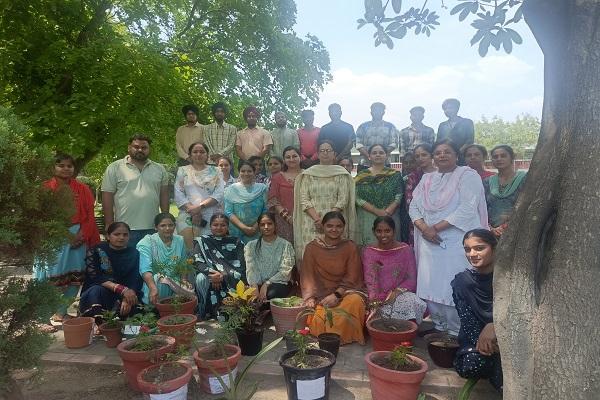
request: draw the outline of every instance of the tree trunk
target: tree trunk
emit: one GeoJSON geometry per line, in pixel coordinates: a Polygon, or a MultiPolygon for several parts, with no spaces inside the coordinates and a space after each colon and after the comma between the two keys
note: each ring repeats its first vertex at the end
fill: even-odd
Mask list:
{"type": "Polygon", "coordinates": [[[600,394],[600,313],[600,168],[600,39],[599,34],[600,0],[525,0],[524,15],[544,54],[544,104],[540,137],[523,193],[520,197],[509,229],[500,244],[495,272],[494,318],[501,351],[504,374],[504,400],[597,399],[600,394]]]}

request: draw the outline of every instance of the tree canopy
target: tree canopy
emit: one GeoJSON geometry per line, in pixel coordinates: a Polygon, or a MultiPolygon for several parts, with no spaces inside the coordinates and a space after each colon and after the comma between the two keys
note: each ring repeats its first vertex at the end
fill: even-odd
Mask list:
{"type": "Polygon", "coordinates": [[[524,114],[517,117],[514,122],[505,121],[501,118],[496,116],[490,119],[484,117],[479,121],[475,123],[475,135],[477,143],[483,145],[489,150],[499,144],[509,144],[514,150],[517,158],[531,158],[531,154],[537,143],[540,130],[540,123],[539,119],[528,114],[524,114]]]}
{"type": "Polygon", "coordinates": [[[181,105],[195,102],[201,109],[201,122],[206,122],[212,102],[223,100],[229,104],[233,122],[240,122],[242,106],[253,104],[262,108],[265,115],[270,115],[275,109],[295,113],[307,105],[314,105],[323,86],[330,79],[328,52],[316,37],[299,38],[293,30],[296,13],[294,0],[229,1],[225,0],[175,0],[166,2],[154,0],[36,0],[17,2],[2,0],[0,15],[0,104],[13,108],[33,129],[32,141],[74,154],[80,167],[99,154],[110,159],[124,153],[127,139],[134,131],[150,134],[154,140],[154,157],[161,161],[170,161],[174,156],[174,129],[182,123],[181,105]]]}

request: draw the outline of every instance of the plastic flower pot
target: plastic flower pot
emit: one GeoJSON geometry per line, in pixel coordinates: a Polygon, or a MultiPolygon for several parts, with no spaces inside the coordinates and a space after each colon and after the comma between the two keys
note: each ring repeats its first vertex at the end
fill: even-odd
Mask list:
{"type": "Polygon", "coordinates": [[[155,335],[151,337],[154,344],[153,349],[142,351],[135,351],[132,349],[136,343],[137,338],[130,339],[122,342],[117,346],[118,353],[123,363],[123,367],[125,374],[125,378],[130,388],[137,391],[142,391],[138,385],[137,380],[138,373],[143,369],[159,362],[164,355],[175,350],[175,339],[171,337],[162,335],[155,335]]]}
{"type": "Polygon", "coordinates": [[[198,301],[196,297],[194,297],[183,303],[176,305],[170,304],[174,297],[161,298],[155,306],[159,313],[161,317],[169,316],[177,313],[180,314],[194,314],[198,301]]]}
{"type": "Polygon", "coordinates": [[[284,354],[280,357],[279,363],[284,371],[288,400],[313,399],[328,399],[331,377],[331,368],[335,365],[336,359],[334,355],[327,351],[319,349],[308,349],[306,353],[309,356],[319,356],[325,359],[322,366],[311,368],[302,368],[296,367],[286,364],[286,361],[295,355],[297,350],[291,351],[284,354]]]}
{"type": "Polygon", "coordinates": [[[253,331],[249,332],[241,330],[236,331],[236,335],[238,340],[238,344],[241,350],[241,354],[245,356],[255,356],[261,351],[263,342],[263,336],[264,330],[260,329],[253,331]]]}
{"type": "Polygon", "coordinates": [[[337,357],[341,341],[341,339],[339,335],[335,333],[323,333],[318,336],[319,348],[327,351],[331,353],[336,357],[337,357]]]}
{"type": "Polygon", "coordinates": [[[372,341],[372,346],[374,351],[391,351],[397,346],[405,343],[402,342],[412,342],[417,335],[418,325],[412,321],[395,319],[374,319],[367,322],[366,326],[372,341]]]}
{"type": "Polygon", "coordinates": [[[195,336],[195,325],[197,321],[197,316],[192,314],[174,314],[160,318],[157,322],[158,329],[162,334],[176,338],[176,346],[182,345],[188,347],[195,336]]]}
{"type": "Polygon", "coordinates": [[[297,323],[296,319],[299,313],[303,311],[306,307],[301,305],[299,306],[293,306],[287,307],[279,305],[277,301],[279,299],[271,299],[270,306],[271,313],[277,334],[284,335],[289,330],[293,330],[297,328],[305,328],[307,315],[300,319],[297,323]]]}
{"type": "Polygon", "coordinates": [[[373,400],[416,400],[420,392],[420,386],[425,376],[428,369],[427,363],[417,357],[410,355],[406,356],[420,365],[420,369],[413,371],[399,371],[383,367],[372,361],[378,357],[383,357],[391,353],[386,351],[375,351],[366,354],[365,361],[367,364],[372,397],[373,400]]]}
{"type": "Polygon", "coordinates": [[[187,400],[188,384],[192,376],[192,368],[186,364],[175,362],[166,362],[152,365],[140,371],[137,376],[137,384],[143,393],[150,395],[152,400],[187,400]]]}
{"type": "Polygon", "coordinates": [[[454,359],[459,348],[457,337],[441,332],[443,333],[434,333],[425,335],[424,339],[428,344],[427,348],[430,357],[436,366],[443,368],[452,368],[454,359]]]}
{"type": "Polygon", "coordinates": [[[201,348],[192,354],[197,367],[199,375],[199,385],[204,392],[211,394],[219,394],[224,392],[222,387],[214,372],[211,369],[217,373],[226,384],[229,384],[229,377],[228,371],[232,371],[233,378],[235,377],[237,365],[241,356],[241,351],[239,347],[234,345],[225,345],[224,349],[226,353],[226,359],[215,351],[215,346],[212,345],[201,348]]]}
{"type": "Polygon", "coordinates": [[[90,317],[78,317],[63,321],[63,327],[65,346],[73,349],[86,347],[92,343],[93,334],[94,318],[90,317]]]}
{"type": "Polygon", "coordinates": [[[123,335],[122,332],[122,327],[123,329],[122,323],[119,322],[116,327],[108,327],[106,322],[99,326],[100,333],[106,338],[106,346],[110,348],[118,347],[116,346],[121,343],[123,335]]]}

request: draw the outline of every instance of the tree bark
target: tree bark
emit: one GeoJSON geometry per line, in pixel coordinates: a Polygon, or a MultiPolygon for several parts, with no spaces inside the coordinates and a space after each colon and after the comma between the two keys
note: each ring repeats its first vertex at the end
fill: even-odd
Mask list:
{"type": "Polygon", "coordinates": [[[597,399],[600,392],[600,345],[597,337],[600,332],[600,297],[598,290],[600,283],[600,208],[600,163],[600,66],[600,39],[599,34],[600,0],[525,0],[524,16],[544,54],[544,102],[540,137],[523,192],[518,201],[511,225],[500,243],[495,272],[494,320],[501,350],[504,375],[504,399],[515,400],[546,399],[597,399]]]}

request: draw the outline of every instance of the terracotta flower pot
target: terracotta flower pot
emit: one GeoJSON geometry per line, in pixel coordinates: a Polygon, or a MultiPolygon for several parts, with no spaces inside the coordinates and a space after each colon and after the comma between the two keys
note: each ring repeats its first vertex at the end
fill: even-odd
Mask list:
{"type": "Polygon", "coordinates": [[[118,322],[118,326],[114,327],[107,327],[107,323],[104,323],[99,326],[100,333],[106,338],[106,346],[110,348],[118,347],[116,346],[121,343],[123,335],[122,334],[122,324],[118,322]]]}
{"type": "Polygon", "coordinates": [[[68,348],[82,348],[91,344],[93,335],[94,318],[90,317],[78,317],[63,321],[63,327],[65,346],[68,348]]]}
{"type": "Polygon", "coordinates": [[[225,345],[225,349],[228,356],[225,362],[224,358],[208,359],[206,355],[213,352],[214,346],[210,345],[201,348],[192,354],[197,367],[199,375],[199,383],[202,390],[207,393],[214,394],[224,393],[219,381],[209,367],[215,370],[218,375],[227,383],[229,382],[228,371],[231,370],[235,377],[237,365],[241,356],[241,351],[239,347],[234,345],[225,345]]]}
{"type": "Polygon", "coordinates": [[[162,356],[175,350],[175,339],[168,336],[158,335],[154,335],[153,338],[156,344],[156,348],[148,351],[134,351],[130,349],[135,345],[137,338],[130,339],[122,342],[116,347],[123,364],[125,378],[130,388],[137,391],[142,391],[138,385],[137,380],[138,373],[143,369],[159,362],[162,356]]]}
{"type": "Polygon", "coordinates": [[[176,346],[189,346],[195,335],[195,325],[197,321],[196,315],[190,314],[174,314],[160,318],[157,322],[158,329],[161,333],[176,338],[176,346]],[[185,320],[185,322],[177,323],[169,323],[169,321],[177,321],[177,319],[185,320]]]}
{"type": "Polygon", "coordinates": [[[148,394],[169,394],[169,400],[183,400],[187,399],[187,386],[192,376],[192,368],[187,364],[175,362],[166,362],[152,365],[140,371],[137,376],[137,383],[143,393],[148,394]],[[162,370],[164,377],[159,376],[162,370]]]}
{"type": "Polygon", "coordinates": [[[402,320],[389,320],[394,321],[399,325],[406,325],[406,329],[401,329],[397,331],[389,331],[383,330],[378,327],[384,319],[374,319],[367,322],[367,328],[372,341],[372,346],[374,351],[392,351],[396,346],[400,345],[404,342],[412,342],[417,335],[418,325],[412,321],[402,320]]]}
{"type": "Polygon", "coordinates": [[[289,330],[301,329],[305,327],[306,323],[306,316],[296,323],[296,319],[299,313],[303,311],[306,307],[302,306],[284,307],[276,305],[272,300],[270,303],[270,308],[277,334],[284,335],[289,330]]]}
{"type": "Polygon", "coordinates": [[[420,392],[420,385],[426,374],[428,367],[426,362],[414,356],[408,355],[409,358],[421,365],[420,370],[407,372],[388,369],[378,365],[372,361],[372,357],[381,357],[390,353],[386,351],[375,351],[366,354],[365,359],[368,368],[372,399],[375,400],[416,400],[420,392]]]}
{"type": "Polygon", "coordinates": [[[434,333],[425,335],[424,339],[428,344],[427,348],[430,357],[436,366],[443,368],[452,368],[454,359],[459,348],[459,344],[456,337],[443,332],[441,333],[434,333]]]}
{"type": "Polygon", "coordinates": [[[193,298],[176,306],[170,303],[174,297],[169,297],[159,300],[155,306],[159,313],[161,317],[172,315],[177,313],[180,314],[194,314],[198,301],[195,295],[193,298]]]}

